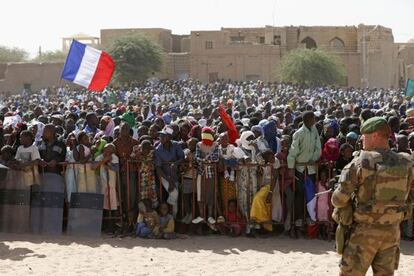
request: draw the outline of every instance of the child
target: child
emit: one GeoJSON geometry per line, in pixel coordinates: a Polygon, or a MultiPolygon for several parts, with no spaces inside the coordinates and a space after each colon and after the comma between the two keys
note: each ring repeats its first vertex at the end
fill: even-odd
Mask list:
{"type": "Polygon", "coordinates": [[[196,147],[198,142],[197,138],[191,138],[187,140],[187,147],[188,148],[184,149],[185,161],[183,170],[182,185],[182,194],[184,203],[183,208],[183,217],[181,221],[186,224],[190,224],[192,219],[192,213],[191,208],[193,189],[193,178],[195,178],[196,173],[195,169],[196,165],[195,160],[195,155],[196,147]]]}
{"type": "Polygon", "coordinates": [[[234,237],[240,236],[244,231],[245,225],[244,227],[245,222],[244,218],[239,214],[237,206],[237,200],[235,199],[230,199],[227,204],[228,208],[226,212],[225,213],[225,217],[226,221],[224,222],[218,222],[217,228],[218,228],[221,234],[228,235],[234,237]]]}
{"type": "Polygon", "coordinates": [[[152,203],[153,208],[158,208],[158,201],[155,180],[154,155],[153,147],[150,141],[144,139],[139,146],[134,148],[135,149],[131,155],[138,160],[139,168],[139,200],[150,199],[152,203]]]}
{"type": "MultiPolygon", "coordinates": [[[[323,223],[320,223],[318,228],[319,232],[319,237],[322,239],[327,239],[327,226],[329,222],[329,193],[325,193],[317,196],[317,202],[316,206],[317,216],[317,221],[323,223]]],[[[319,180],[317,183],[317,193],[325,192],[325,191],[329,190],[328,175],[328,168],[322,166],[319,172],[319,180]]]]}
{"type": "Polygon", "coordinates": [[[237,164],[237,160],[234,156],[234,150],[235,146],[230,144],[229,143],[229,138],[227,132],[220,134],[219,139],[220,137],[220,143],[219,147],[220,157],[223,162],[224,166],[224,175],[225,179],[227,179],[232,182],[235,180],[235,168],[237,164]]]}
{"type": "Polygon", "coordinates": [[[196,159],[198,164],[197,181],[197,197],[199,213],[198,217],[192,221],[195,224],[205,221],[205,207],[207,206],[208,225],[214,225],[216,221],[213,217],[213,209],[215,201],[214,195],[216,171],[214,165],[205,164],[207,163],[215,163],[219,161],[219,152],[217,143],[214,140],[214,130],[208,127],[204,127],[202,130],[202,141],[197,144],[196,149],[196,159]]]}
{"type": "Polygon", "coordinates": [[[221,182],[220,181],[221,190],[222,208],[226,211],[228,207],[227,204],[230,199],[235,199],[237,196],[236,192],[235,175],[235,168],[237,165],[237,160],[234,155],[234,150],[236,146],[229,144],[229,136],[227,132],[223,132],[225,133],[220,134],[219,139],[220,144],[219,146],[220,158],[220,162],[223,166],[224,170],[224,178],[220,178],[221,182]],[[230,174],[228,173],[230,169],[230,174]]]}
{"type": "Polygon", "coordinates": [[[77,187],[77,192],[82,193],[97,193],[98,191],[95,172],[92,168],[91,164],[88,163],[91,159],[92,154],[91,149],[90,137],[83,131],[78,134],[77,139],[77,146],[73,148],[73,154],[75,161],[81,163],[75,166],[76,167],[77,187]]]}
{"type": "Polygon", "coordinates": [[[77,192],[76,187],[76,176],[75,174],[76,172],[74,163],[76,162],[73,155],[73,150],[76,145],[76,136],[74,133],[70,133],[67,138],[66,143],[67,148],[65,161],[73,164],[68,164],[66,168],[65,172],[66,190],[67,202],[70,202],[71,198],[71,194],[77,192]]]}
{"type": "Polygon", "coordinates": [[[359,138],[357,133],[353,132],[349,132],[346,136],[346,143],[347,143],[353,146],[353,148],[356,148],[357,146],[358,138],[359,138]]]}
{"type": "Polygon", "coordinates": [[[287,158],[291,144],[291,139],[289,135],[283,135],[281,141],[281,151],[276,154],[276,158],[284,165],[280,172],[280,178],[282,182],[282,190],[284,190],[285,196],[285,202],[286,214],[284,226],[285,235],[290,233],[292,238],[296,236],[295,231],[291,231],[292,227],[292,223],[293,217],[292,218],[293,210],[293,199],[294,195],[293,190],[293,179],[289,175],[288,170],[286,166],[287,162],[287,158]]]}
{"type": "Polygon", "coordinates": [[[353,158],[353,154],[354,150],[353,146],[347,143],[343,144],[342,144],[340,148],[340,154],[339,158],[336,163],[336,168],[337,174],[340,174],[342,170],[347,164],[351,162],[353,158]]]}
{"type": "MultiPolygon", "coordinates": [[[[271,171],[280,167],[280,164],[277,162],[273,153],[271,150],[267,150],[257,157],[260,165],[262,165],[263,173],[262,186],[258,192],[254,195],[252,204],[250,212],[250,220],[255,223],[259,224],[261,226],[267,231],[272,232],[272,209],[273,193],[279,191],[279,189],[275,189],[276,184],[278,184],[275,177],[271,177],[277,174],[271,171]]],[[[280,213],[280,221],[281,217],[281,207],[280,196],[278,202],[274,202],[277,208],[280,213]]]]}
{"type": "Polygon", "coordinates": [[[93,160],[94,160],[103,153],[103,150],[105,146],[108,142],[104,139],[103,138],[99,138],[97,139],[96,139],[94,144],[91,148],[91,155],[93,160]]]}
{"type": "Polygon", "coordinates": [[[118,206],[117,194],[116,191],[117,171],[119,171],[119,159],[115,153],[115,146],[112,143],[106,144],[101,155],[95,158],[96,163],[91,167],[96,170],[99,169],[99,174],[102,192],[104,195],[104,210],[110,211],[117,210],[118,206]]]}
{"type": "Polygon", "coordinates": [[[16,154],[15,159],[21,162],[19,167],[23,170],[22,181],[25,183],[22,185],[29,186],[35,184],[39,179],[39,175],[37,165],[38,161],[41,159],[39,152],[37,148],[34,144],[34,135],[29,131],[25,130],[20,133],[20,145],[17,150],[16,154]]]}
{"type": "Polygon", "coordinates": [[[33,146],[34,138],[32,132],[25,130],[20,133],[20,141],[21,145],[18,148],[16,154],[16,160],[18,160],[22,162],[22,164],[21,162],[22,167],[30,167],[37,164],[37,162],[40,158],[40,155],[38,150],[36,146],[34,144],[33,146]]]}
{"type": "Polygon", "coordinates": [[[173,216],[169,213],[169,208],[167,204],[163,202],[160,206],[160,238],[170,240],[170,239],[174,239],[176,238],[176,234],[174,231],[175,225],[173,216]]]}
{"type": "Polygon", "coordinates": [[[145,199],[138,203],[139,214],[137,219],[136,236],[143,238],[149,238],[154,237],[159,235],[159,217],[156,211],[153,210],[151,200],[145,199]]]}
{"type": "Polygon", "coordinates": [[[88,135],[84,132],[82,130],[77,136],[77,146],[73,148],[74,159],[78,162],[84,163],[88,162],[91,157],[91,150],[90,139],[88,135]]]}

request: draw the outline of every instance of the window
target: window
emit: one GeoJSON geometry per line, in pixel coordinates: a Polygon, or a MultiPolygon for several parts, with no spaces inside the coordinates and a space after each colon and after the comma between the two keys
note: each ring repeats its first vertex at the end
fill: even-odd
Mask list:
{"type": "Polygon", "coordinates": [[[260,38],[259,36],[259,42],[260,44],[264,44],[265,42],[265,37],[261,36],[260,38]]]}
{"type": "Polygon", "coordinates": [[[276,45],[281,45],[281,36],[279,35],[275,35],[273,39],[273,44],[276,45]]]}
{"type": "Polygon", "coordinates": [[[336,37],[334,38],[330,41],[330,47],[335,51],[343,51],[345,49],[345,45],[343,41],[343,40],[339,39],[341,38],[336,37]]]}
{"type": "Polygon", "coordinates": [[[211,41],[206,41],[205,44],[205,49],[212,49],[213,47],[213,42],[211,41]]]}
{"type": "Polygon", "coordinates": [[[304,46],[308,49],[312,49],[317,48],[317,44],[316,44],[315,40],[309,37],[307,37],[301,41],[301,43],[306,45],[304,46]]]}

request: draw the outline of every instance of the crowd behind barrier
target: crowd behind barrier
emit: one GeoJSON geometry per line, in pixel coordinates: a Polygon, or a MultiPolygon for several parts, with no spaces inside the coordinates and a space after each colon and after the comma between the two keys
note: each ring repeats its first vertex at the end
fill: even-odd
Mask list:
{"type": "MultiPolygon", "coordinates": [[[[331,217],[330,193],[333,188],[331,182],[362,148],[360,128],[362,122],[374,116],[385,117],[393,133],[389,138],[391,150],[411,154],[414,150],[414,98],[405,98],[402,89],[372,89],[323,87],[308,88],[282,83],[218,81],[214,83],[203,84],[196,80],[171,81],[151,79],[147,82],[126,87],[110,87],[101,93],[94,93],[84,90],[72,90],[67,87],[49,88],[34,92],[24,90],[20,95],[7,96],[0,92],[0,163],[10,169],[2,181],[0,173],[0,230],[11,231],[21,222],[37,232],[65,229],[69,234],[96,233],[97,229],[117,235],[135,234],[140,237],[175,238],[177,233],[210,232],[237,236],[243,234],[251,236],[280,231],[294,238],[300,236],[331,238],[334,227],[331,217]],[[51,179],[59,184],[49,186],[51,179]],[[9,216],[18,211],[19,216],[9,216]]],[[[412,219],[403,223],[403,237],[410,240],[414,237],[412,219]]]]}
{"type": "MultiPolygon", "coordinates": [[[[245,230],[247,226],[268,229],[272,229],[271,226],[289,224],[296,220],[293,206],[286,206],[285,195],[287,186],[285,180],[287,164],[269,165],[260,165],[256,163],[237,164],[235,179],[233,184],[236,191],[235,196],[229,200],[235,200],[237,214],[234,221],[226,221],[224,211],[229,209],[229,201],[223,202],[222,197],[219,177],[214,177],[214,218],[220,226],[236,224],[245,230]],[[254,185],[252,180],[248,184],[246,194],[248,210],[244,218],[239,208],[241,195],[238,186],[240,174],[242,169],[254,170],[258,171],[257,178],[262,184],[254,185]],[[273,192],[277,198],[269,202],[259,194],[261,190],[273,183],[275,183],[273,192]],[[263,182],[263,173],[268,168],[270,172],[270,182],[263,182]],[[252,211],[252,205],[255,200],[255,208],[264,209],[252,211]],[[291,210],[292,214],[289,217],[287,210],[291,210]],[[254,216],[259,212],[259,217],[254,216]]],[[[134,184],[127,181],[125,189],[120,188],[119,172],[114,170],[110,176],[109,168],[97,168],[96,163],[62,162],[62,174],[65,178],[64,200],[67,210],[61,210],[66,214],[61,223],[65,226],[71,211],[70,207],[71,197],[74,193],[95,194],[102,194],[104,199],[100,208],[106,211],[102,216],[102,220],[110,220],[122,225],[127,219],[123,214],[122,206],[126,206],[127,210],[133,209],[132,204],[142,201],[140,177],[140,160],[129,159],[127,165],[127,174],[136,174],[134,184]],[[135,196],[131,194],[131,185],[136,187],[136,199],[131,199],[135,196]],[[123,204],[122,192],[126,193],[127,202],[123,204]],[[130,170],[133,166],[137,170],[130,170]]],[[[314,195],[317,203],[307,210],[306,205],[307,198],[303,197],[304,205],[303,220],[310,219],[309,212],[314,211],[315,218],[309,221],[309,225],[328,225],[326,234],[330,240],[333,236],[333,223],[331,219],[332,207],[330,201],[330,192],[333,187],[318,187],[316,183],[311,183],[314,187],[314,195]],[[319,204],[326,204],[327,214],[321,219],[318,215],[318,210],[323,209],[319,204]],[[319,203],[319,197],[324,197],[323,203],[319,203]]],[[[42,185],[42,177],[45,173],[41,167],[38,171],[37,165],[21,170],[10,169],[9,173],[13,175],[12,181],[3,181],[0,191],[3,193],[8,190],[30,189],[32,185],[42,185]]],[[[197,207],[197,185],[196,170],[192,168],[192,172],[191,215],[191,220],[197,217],[199,211],[197,207]]],[[[182,175],[180,185],[180,208],[176,218],[178,223],[185,217],[185,206],[182,175]]],[[[155,206],[166,201],[166,192],[163,186],[157,180],[157,197],[159,201],[155,206]]],[[[316,165],[318,167],[324,165],[328,166],[329,180],[333,174],[334,163],[316,163],[297,163],[298,166],[316,165]]],[[[219,164],[204,161],[203,166],[214,166],[214,176],[218,176],[219,164]]],[[[206,193],[205,178],[201,182],[201,193],[206,193]]],[[[206,209],[205,202],[203,204],[203,217],[206,217],[206,209]]],[[[2,216],[11,217],[15,215],[11,213],[7,214],[1,212],[2,216]]],[[[214,232],[218,232],[217,228],[213,225],[209,225],[214,232]]],[[[3,198],[0,207],[8,202],[3,198]]],[[[295,178],[292,183],[292,189],[295,190],[295,178]]],[[[85,220],[89,224],[93,222],[85,220]]],[[[316,237],[313,233],[312,237],[316,237]]]]}

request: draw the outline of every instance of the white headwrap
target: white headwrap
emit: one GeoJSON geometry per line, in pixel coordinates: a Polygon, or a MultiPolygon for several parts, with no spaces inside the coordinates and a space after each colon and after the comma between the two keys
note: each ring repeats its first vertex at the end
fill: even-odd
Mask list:
{"type": "Polygon", "coordinates": [[[37,129],[37,131],[35,137],[35,142],[38,142],[42,140],[43,132],[44,132],[45,124],[42,123],[42,122],[38,122],[36,123],[37,129]]]}
{"type": "Polygon", "coordinates": [[[245,131],[241,134],[240,139],[240,143],[242,148],[252,151],[256,150],[255,149],[251,144],[252,141],[247,140],[247,138],[251,137],[251,136],[255,137],[254,133],[251,131],[245,131]]]}

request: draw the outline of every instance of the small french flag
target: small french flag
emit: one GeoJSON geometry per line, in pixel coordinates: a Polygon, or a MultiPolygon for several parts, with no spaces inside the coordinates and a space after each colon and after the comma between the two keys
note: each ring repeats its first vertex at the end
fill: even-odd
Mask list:
{"type": "Polygon", "coordinates": [[[305,190],[305,194],[306,204],[309,215],[312,221],[316,221],[316,196],[315,187],[313,182],[310,177],[306,177],[305,183],[304,186],[305,190]]]}
{"type": "Polygon", "coordinates": [[[75,40],[73,40],[64,66],[61,78],[84,87],[92,91],[102,91],[110,81],[116,65],[110,55],[103,51],[91,47],[75,40]]]}

